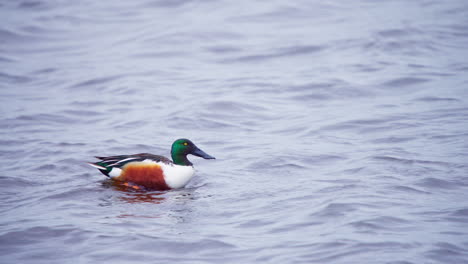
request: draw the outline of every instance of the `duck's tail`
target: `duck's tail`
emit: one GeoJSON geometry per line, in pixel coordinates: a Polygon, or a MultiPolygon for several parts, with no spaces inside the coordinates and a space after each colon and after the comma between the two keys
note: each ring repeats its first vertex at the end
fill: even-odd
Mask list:
{"type": "Polygon", "coordinates": [[[113,168],[108,169],[110,168],[104,166],[99,162],[94,163],[90,162],[88,162],[86,163],[93,167],[98,169],[101,173],[109,177],[109,173],[112,169],[113,168]]]}

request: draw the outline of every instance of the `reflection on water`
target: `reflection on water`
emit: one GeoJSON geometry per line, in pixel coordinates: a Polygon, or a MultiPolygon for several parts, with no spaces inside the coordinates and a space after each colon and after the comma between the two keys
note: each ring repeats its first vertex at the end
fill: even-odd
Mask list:
{"type": "Polygon", "coordinates": [[[161,191],[157,191],[147,190],[142,187],[136,189],[134,185],[108,179],[100,182],[100,186],[105,189],[110,191],[106,198],[101,198],[100,206],[113,208],[118,207],[120,208],[114,217],[119,218],[124,218],[130,221],[134,221],[141,218],[154,219],[159,219],[159,221],[167,221],[173,224],[188,222],[191,216],[192,211],[192,203],[195,199],[195,193],[199,187],[186,188],[177,190],[161,191]]]}
{"type": "Polygon", "coordinates": [[[165,202],[170,196],[170,199],[179,201],[179,202],[188,200],[192,199],[193,192],[197,188],[187,188],[178,190],[162,191],[154,191],[145,189],[144,187],[125,182],[121,182],[109,179],[102,182],[102,186],[105,188],[109,188],[115,191],[119,194],[118,199],[125,202],[130,203],[146,203],[159,204],[165,202]]]}

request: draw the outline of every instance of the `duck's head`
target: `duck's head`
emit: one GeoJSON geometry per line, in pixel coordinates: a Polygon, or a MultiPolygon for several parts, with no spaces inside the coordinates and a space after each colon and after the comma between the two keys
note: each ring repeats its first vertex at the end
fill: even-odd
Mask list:
{"type": "Polygon", "coordinates": [[[190,154],[207,159],[215,159],[215,158],[209,155],[197,147],[194,143],[187,139],[178,139],[172,144],[171,153],[171,154],[174,164],[181,165],[190,166],[193,164],[187,159],[187,155],[190,154]]]}

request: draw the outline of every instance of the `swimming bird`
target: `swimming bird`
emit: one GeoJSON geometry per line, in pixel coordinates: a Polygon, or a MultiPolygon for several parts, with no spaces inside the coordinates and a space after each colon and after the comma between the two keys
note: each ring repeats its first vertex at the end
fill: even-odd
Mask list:
{"type": "Polygon", "coordinates": [[[163,156],[144,153],[129,155],[123,155],[103,157],[95,156],[102,161],[87,164],[96,168],[102,173],[112,179],[126,183],[136,184],[150,189],[165,190],[182,188],[190,181],[194,174],[193,164],[187,159],[187,155],[190,154],[207,159],[216,159],[197,147],[194,143],[187,139],[178,139],[173,142],[171,149],[171,153],[172,161],[163,156]]]}

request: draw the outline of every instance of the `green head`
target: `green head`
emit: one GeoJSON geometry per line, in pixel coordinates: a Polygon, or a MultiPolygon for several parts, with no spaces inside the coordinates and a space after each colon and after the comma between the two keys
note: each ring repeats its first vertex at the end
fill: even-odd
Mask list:
{"type": "Polygon", "coordinates": [[[193,164],[187,159],[187,155],[190,154],[201,157],[205,159],[215,159],[215,158],[209,155],[197,147],[194,143],[187,139],[177,139],[172,145],[171,152],[171,156],[174,163],[174,164],[187,166],[191,166],[193,164]]]}

